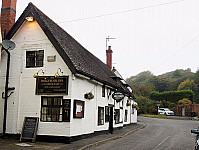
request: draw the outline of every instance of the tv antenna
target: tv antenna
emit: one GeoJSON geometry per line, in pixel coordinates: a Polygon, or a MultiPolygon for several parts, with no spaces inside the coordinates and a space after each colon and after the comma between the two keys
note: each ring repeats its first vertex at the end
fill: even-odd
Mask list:
{"type": "Polygon", "coordinates": [[[106,37],[106,50],[108,50],[107,43],[110,39],[117,39],[115,38],[110,38],[110,36],[109,38],[110,34],[107,39],[106,37]]]}

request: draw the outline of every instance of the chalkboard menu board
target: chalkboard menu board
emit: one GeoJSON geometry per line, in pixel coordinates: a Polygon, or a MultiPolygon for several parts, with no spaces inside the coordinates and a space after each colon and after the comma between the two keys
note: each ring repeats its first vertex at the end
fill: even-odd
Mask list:
{"type": "Polygon", "coordinates": [[[58,94],[67,95],[68,93],[68,76],[61,76],[57,77],[53,76],[39,76],[38,78],[37,76],[36,87],[36,94],[39,95],[54,95],[58,94]]]}
{"type": "Polygon", "coordinates": [[[35,142],[36,136],[38,125],[39,118],[37,117],[25,117],[24,120],[22,131],[20,139],[20,141],[23,139],[32,139],[32,142],[35,142]]]}

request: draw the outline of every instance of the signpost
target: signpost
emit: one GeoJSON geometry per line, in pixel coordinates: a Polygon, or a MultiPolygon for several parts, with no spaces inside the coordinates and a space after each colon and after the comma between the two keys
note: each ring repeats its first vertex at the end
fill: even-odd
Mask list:
{"type": "Polygon", "coordinates": [[[25,117],[24,120],[22,131],[20,139],[20,141],[23,139],[31,139],[33,143],[34,141],[35,143],[36,136],[38,125],[39,118],[37,117],[25,117]]]}
{"type": "Polygon", "coordinates": [[[158,112],[160,104],[157,104],[157,108],[158,106],[157,111],[158,116],[159,114],[158,112]]]}
{"type": "Polygon", "coordinates": [[[125,95],[120,92],[117,91],[112,94],[112,98],[118,102],[122,100],[125,96],[125,95]]]}

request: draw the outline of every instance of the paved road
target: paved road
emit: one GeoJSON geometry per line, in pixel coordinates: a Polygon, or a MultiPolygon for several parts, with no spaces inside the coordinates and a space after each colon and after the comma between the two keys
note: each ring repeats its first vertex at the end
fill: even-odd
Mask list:
{"type": "Polygon", "coordinates": [[[139,117],[139,120],[144,122],[147,126],[145,128],[138,131],[124,138],[123,138],[109,142],[99,146],[91,148],[91,149],[100,150],[194,150],[194,146],[195,136],[194,134],[190,133],[191,129],[197,128],[199,126],[199,122],[197,121],[185,120],[163,119],[139,117]]]}

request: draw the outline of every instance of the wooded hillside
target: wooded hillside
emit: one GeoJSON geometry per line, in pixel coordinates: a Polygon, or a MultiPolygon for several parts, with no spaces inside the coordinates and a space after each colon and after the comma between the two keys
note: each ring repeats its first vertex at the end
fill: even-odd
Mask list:
{"type": "Polygon", "coordinates": [[[175,105],[179,104],[179,99],[182,105],[183,99],[187,102],[187,100],[189,100],[193,103],[199,103],[199,70],[195,73],[190,71],[192,70],[188,68],[187,70],[180,69],[170,72],[157,76],[153,75],[150,71],[145,71],[140,73],[135,76],[131,76],[130,78],[126,79],[127,82],[131,87],[138,103],[140,108],[139,112],[142,113],[153,113],[153,111],[157,111],[157,104],[161,104],[160,108],[161,107],[167,107],[171,108],[177,106],[175,105]],[[185,89],[185,93],[192,93],[188,96],[182,97],[176,96],[175,100],[173,101],[172,102],[171,97],[175,97],[175,94],[181,92],[179,91],[184,91],[185,89]],[[153,94],[156,93],[156,99],[155,100],[153,96],[150,95],[153,94]],[[168,92],[170,91],[177,91],[175,92],[168,92]],[[169,97],[168,95],[164,96],[168,93],[169,93],[169,97]],[[158,96],[159,99],[157,99],[158,96]]]}

